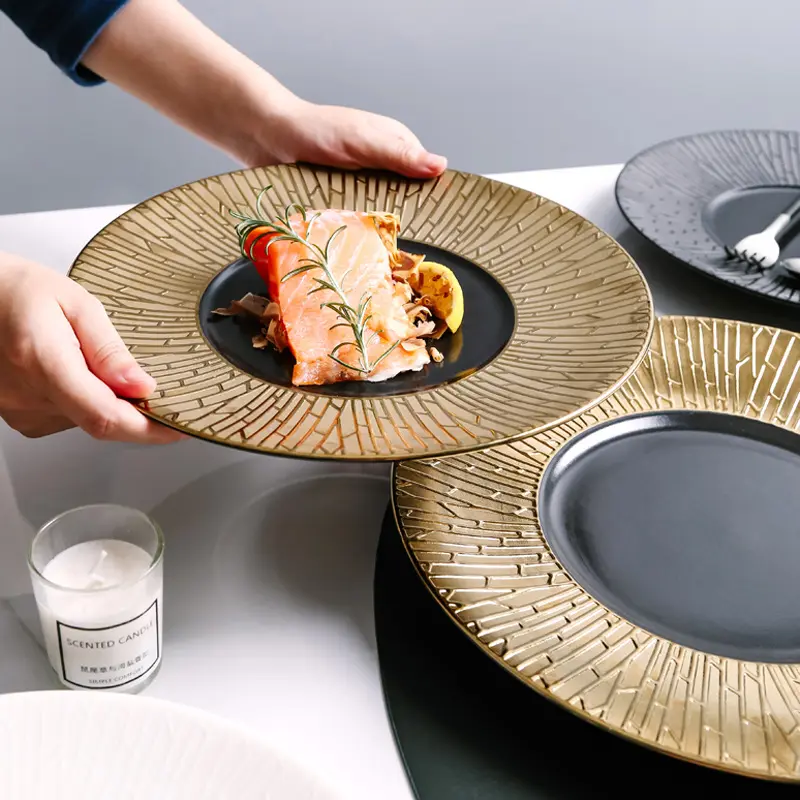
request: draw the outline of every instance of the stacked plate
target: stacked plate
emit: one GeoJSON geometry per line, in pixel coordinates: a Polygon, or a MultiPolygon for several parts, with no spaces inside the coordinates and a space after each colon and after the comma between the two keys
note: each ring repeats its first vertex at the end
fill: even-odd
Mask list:
{"type": "MultiPolygon", "coordinates": [[[[494,661],[536,691],[608,730],[697,763],[769,778],[800,780],[800,609],[798,590],[800,496],[793,489],[800,477],[800,341],[793,333],[731,321],[691,318],[654,319],[649,290],[638,268],[618,244],[586,220],[552,201],[502,183],[452,171],[431,182],[284,165],[232,173],[189,184],[144,202],[109,225],[81,253],[70,274],[102,301],[132,352],[158,380],[158,391],[141,406],[153,419],[209,441],[267,454],[336,460],[394,462],[392,505],[407,553],[446,614],[494,661]],[[277,217],[286,205],[395,214],[400,221],[400,249],[450,269],[464,292],[464,323],[435,343],[443,359],[382,382],[356,381],[309,386],[294,386],[291,355],[253,346],[254,330],[245,322],[213,313],[245,295],[266,293],[260,274],[240,250],[229,212],[255,218],[257,196],[268,184],[274,188],[257,213],[277,217]]],[[[672,232],[691,231],[691,252],[716,252],[700,231],[705,219],[726,219],[722,200],[709,213],[707,199],[692,200],[693,222],[654,212],[672,232]]],[[[661,170],[653,177],[671,210],[673,187],[661,170]]],[[[639,219],[652,204],[638,181],[639,219]]]]}

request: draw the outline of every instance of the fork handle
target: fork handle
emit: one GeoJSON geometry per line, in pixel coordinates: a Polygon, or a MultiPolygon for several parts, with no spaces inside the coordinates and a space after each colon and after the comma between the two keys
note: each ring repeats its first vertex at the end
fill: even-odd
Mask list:
{"type": "Polygon", "coordinates": [[[787,209],[783,212],[763,231],[774,237],[778,236],[788,227],[800,210],[800,197],[799,195],[787,209]]]}

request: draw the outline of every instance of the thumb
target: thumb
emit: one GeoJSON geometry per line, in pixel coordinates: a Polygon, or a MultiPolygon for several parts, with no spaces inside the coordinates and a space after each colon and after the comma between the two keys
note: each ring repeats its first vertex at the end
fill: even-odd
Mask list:
{"type": "Polygon", "coordinates": [[[439,175],[447,168],[447,161],[444,157],[428,152],[416,138],[400,139],[396,145],[393,152],[388,153],[385,166],[411,178],[431,178],[439,175]]]}
{"type": "Polygon", "coordinates": [[[150,395],[156,387],[156,381],[147,374],[130,353],[109,319],[101,303],[88,293],[70,308],[64,308],[64,312],[74,331],[89,369],[118,395],[131,399],[141,399],[150,395]]]}

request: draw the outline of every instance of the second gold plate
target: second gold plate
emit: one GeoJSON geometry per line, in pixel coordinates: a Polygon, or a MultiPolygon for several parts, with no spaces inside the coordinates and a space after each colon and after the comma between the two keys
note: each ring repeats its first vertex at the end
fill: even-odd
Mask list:
{"type": "Polygon", "coordinates": [[[495,661],[533,689],[593,723],[646,746],[704,765],[771,780],[800,781],[800,524],[800,435],[800,335],[738,322],[691,318],[659,319],[650,352],[632,378],[599,406],[544,433],[485,452],[397,465],[394,476],[394,511],[407,549],[422,578],[453,622],[495,661]],[[717,450],[716,475],[703,470],[717,450]]]}

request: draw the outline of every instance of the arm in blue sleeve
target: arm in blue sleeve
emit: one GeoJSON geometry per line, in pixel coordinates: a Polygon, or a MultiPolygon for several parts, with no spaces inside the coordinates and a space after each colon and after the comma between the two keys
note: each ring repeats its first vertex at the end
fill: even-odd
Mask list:
{"type": "Polygon", "coordinates": [[[47,53],[53,62],[78,84],[86,86],[95,85],[104,82],[101,78],[81,65],[81,60],[88,49],[106,25],[128,0],[0,0],[0,9],[26,36],[32,43],[47,53]]]}

